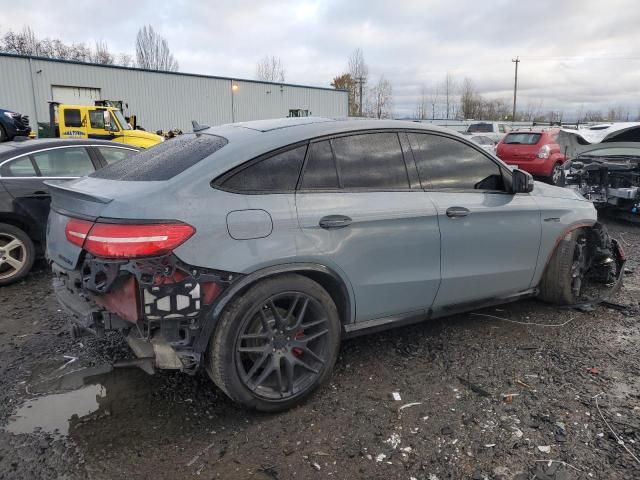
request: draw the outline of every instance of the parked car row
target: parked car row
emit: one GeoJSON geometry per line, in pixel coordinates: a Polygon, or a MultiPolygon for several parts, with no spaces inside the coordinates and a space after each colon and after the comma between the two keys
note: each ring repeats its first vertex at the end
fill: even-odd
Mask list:
{"type": "MultiPolygon", "coordinates": [[[[299,403],[330,376],[342,338],[532,296],[560,305],[583,301],[587,282],[613,289],[620,284],[625,254],[598,223],[594,206],[574,191],[533,181],[530,173],[507,165],[469,139],[444,129],[411,122],[334,120],[309,117],[237,123],[183,135],[76,180],[62,183],[46,181],[53,196],[46,245],[59,301],[69,314],[77,331],[101,335],[107,330],[121,331],[144,368],[176,369],[191,373],[202,367],[229,397],[250,408],[276,412],[299,403]]],[[[509,132],[499,148],[517,150],[516,164],[525,167],[554,157],[553,132],[509,132]]],[[[8,171],[41,173],[37,153],[29,153],[19,165],[15,156],[6,161],[8,171]]],[[[93,161],[101,147],[84,145],[93,161]]],[[[537,172],[552,175],[546,166],[537,172]]]]}

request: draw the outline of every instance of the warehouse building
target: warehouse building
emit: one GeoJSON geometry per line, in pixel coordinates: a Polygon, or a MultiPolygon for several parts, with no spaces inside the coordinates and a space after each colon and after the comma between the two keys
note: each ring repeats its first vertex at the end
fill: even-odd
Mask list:
{"type": "Polygon", "coordinates": [[[35,132],[37,122],[49,122],[49,101],[71,104],[93,104],[97,100],[122,100],[125,115],[135,114],[139,125],[150,131],[178,128],[184,131],[191,131],[191,121],[195,119],[201,124],[214,125],[251,120],[304,115],[343,117],[348,115],[348,95],[346,91],[327,88],[192,74],[154,71],[5,54],[0,54],[0,107],[29,115],[31,125],[35,132]]]}

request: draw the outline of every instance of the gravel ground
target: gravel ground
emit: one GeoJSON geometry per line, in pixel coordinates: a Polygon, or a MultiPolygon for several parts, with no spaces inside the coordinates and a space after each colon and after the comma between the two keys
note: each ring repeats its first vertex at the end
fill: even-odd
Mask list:
{"type": "MultiPolygon", "coordinates": [[[[42,266],[20,284],[0,289],[0,426],[0,479],[179,479],[183,478],[266,479],[366,478],[371,479],[640,479],[640,445],[639,274],[629,271],[623,288],[613,301],[628,308],[597,307],[591,312],[557,309],[535,301],[525,301],[476,312],[501,318],[466,314],[344,342],[333,380],[303,405],[281,415],[247,413],[233,404],[203,375],[157,374],[151,377],[135,369],[110,370],[110,362],[130,355],[120,337],[71,339],[52,292],[48,271],[42,266]],[[604,418],[624,445],[609,431],[604,418]]],[[[609,222],[610,231],[623,241],[632,271],[640,258],[640,227],[609,222]]]]}

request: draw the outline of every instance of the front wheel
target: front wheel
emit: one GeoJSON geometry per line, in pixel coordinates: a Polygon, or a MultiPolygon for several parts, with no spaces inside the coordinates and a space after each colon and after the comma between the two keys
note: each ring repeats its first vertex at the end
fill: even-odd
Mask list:
{"type": "Polygon", "coordinates": [[[35,259],[35,248],[32,241],[24,231],[12,225],[0,223],[0,286],[7,285],[15,282],[26,276],[31,269],[35,259]]]}
{"type": "Polygon", "coordinates": [[[6,141],[8,141],[8,137],[4,128],[1,124],[0,127],[0,143],[6,141]]]}
{"type": "Polygon", "coordinates": [[[539,298],[549,303],[561,305],[570,305],[578,302],[582,293],[584,278],[589,266],[588,256],[587,235],[583,229],[576,229],[565,236],[560,242],[548,263],[539,288],[539,298]]]}
{"type": "Polygon", "coordinates": [[[335,304],[327,292],[317,283],[303,276],[292,274],[262,281],[237,298],[223,313],[218,327],[210,342],[206,366],[211,379],[232,399],[249,408],[270,412],[285,410],[301,402],[329,378],[338,354],[341,326],[335,304]]]}

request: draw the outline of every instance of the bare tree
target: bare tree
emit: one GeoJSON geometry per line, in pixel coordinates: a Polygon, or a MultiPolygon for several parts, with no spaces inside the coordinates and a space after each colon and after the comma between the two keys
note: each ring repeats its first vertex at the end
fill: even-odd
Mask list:
{"type": "Polygon", "coordinates": [[[436,109],[436,107],[438,104],[440,96],[439,86],[435,85],[430,92],[429,97],[429,102],[431,106],[431,116],[432,120],[435,119],[436,109]]]}
{"type": "Polygon", "coordinates": [[[285,82],[285,69],[281,60],[279,57],[271,56],[267,55],[256,63],[256,72],[255,76],[257,80],[269,82],[285,82]]]}
{"type": "Polygon", "coordinates": [[[460,104],[463,118],[468,119],[478,118],[482,117],[483,104],[484,102],[482,96],[477,93],[474,83],[469,77],[465,77],[463,81],[460,97],[460,104]]]}
{"type": "Polygon", "coordinates": [[[368,73],[368,67],[364,59],[362,48],[358,48],[352,52],[348,60],[348,71],[355,83],[354,87],[358,100],[358,113],[362,115],[364,99],[366,98],[366,88],[368,73]]]}
{"type": "Polygon", "coordinates": [[[419,97],[416,104],[415,119],[422,120],[428,118],[428,111],[429,109],[426,90],[426,86],[422,85],[419,97]]]}
{"type": "Polygon", "coordinates": [[[375,86],[371,89],[370,102],[370,115],[378,119],[385,118],[392,118],[392,87],[390,82],[382,74],[375,86]]]}
{"type": "Polygon", "coordinates": [[[454,98],[456,87],[456,83],[454,78],[448,71],[441,85],[441,91],[445,98],[445,103],[446,119],[448,119],[456,116],[455,114],[453,115],[455,109],[454,102],[454,98]]]}
{"type": "Polygon", "coordinates": [[[133,67],[135,66],[135,62],[133,56],[129,54],[124,53],[120,53],[117,57],[115,61],[116,64],[121,66],[128,67],[133,67]]]}
{"type": "Polygon", "coordinates": [[[138,66],[145,69],[165,71],[178,71],[179,65],[170,51],[167,40],[155,31],[151,25],[146,25],[138,31],[136,42],[136,57],[138,66]]]}
{"type": "Polygon", "coordinates": [[[95,50],[93,54],[93,61],[92,63],[108,65],[112,65],[114,62],[114,56],[109,51],[106,41],[96,41],[95,46],[95,50]]]}
{"type": "Polygon", "coordinates": [[[121,53],[117,58],[109,50],[106,42],[96,42],[94,50],[84,43],[66,44],[58,39],[38,38],[30,27],[24,27],[21,32],[8,31],[0,37],[0,52],[12,53],[20,55],[37,56],[47,58],[104,64],[122,64],[126,66],[133,66],[133,61],[131,55],[121,53]]]}

